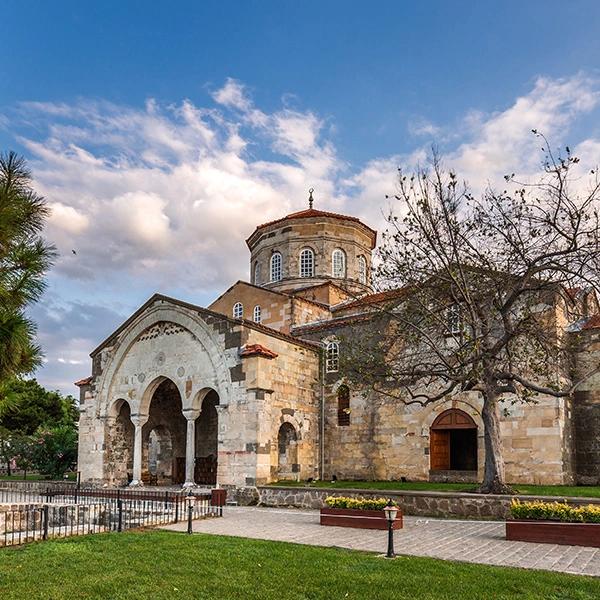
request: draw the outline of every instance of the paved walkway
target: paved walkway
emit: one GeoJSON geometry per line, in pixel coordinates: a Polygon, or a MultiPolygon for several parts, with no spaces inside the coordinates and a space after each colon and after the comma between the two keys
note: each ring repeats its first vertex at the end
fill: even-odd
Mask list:
{"type": "MultiPolygon", "coordinates": [[[[581,547],[508,541],[504,539],[505,527],[503,522],[458,521],[405,517],[404,529],[395,531],[395,549],[398,554],[422,556],[486,564],[558,571],[568,573],[600,576],[600,549],[581,547]]],[[[387,532],[339,527],[319,526],[319,511],[249,507],[226,507],[223,518],[194,521],[194,532],[289,542],[319,546],[338,547],[383,553],[387,543],[387,532]]],[[[188,525],[184,522],[165,527],[169,529],[185,531],[188,525]]]]}

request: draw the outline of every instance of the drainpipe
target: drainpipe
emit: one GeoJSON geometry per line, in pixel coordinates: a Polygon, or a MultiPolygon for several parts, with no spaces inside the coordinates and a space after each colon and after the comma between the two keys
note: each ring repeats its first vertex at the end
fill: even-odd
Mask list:
{"type": "Polygon", "coordinates": [[[324,450],[325,442],[324,438],[325,434],[325,406],[324,402],[325,398],[325,346],[323,342],[321,342],[320,363],[320,420],[319,461],[319,479],[323,481],[324,473],[324,450]]]}

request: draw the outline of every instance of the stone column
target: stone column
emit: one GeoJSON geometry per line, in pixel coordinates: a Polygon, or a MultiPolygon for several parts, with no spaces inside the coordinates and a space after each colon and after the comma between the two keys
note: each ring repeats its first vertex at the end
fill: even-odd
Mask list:
{"type": "Polygon", "coordinates": [[[187,421],[186,450],[185,482],[183,486],[184,488],[193,487],[195,486],[195,479],[194,475],[195,469],[195,428],[196,420],[200,413],[199,409],[188,408],[183,410],[183,413],[187,421]]]}
{"type": "Polygon", "coordinates": [[[142,469],[142,428],[148,419],[148,415],[132,414],[131,419],[135,429],[134,434],[133,465],[133,478],[129,486],[133,487],[142,486],[143,484],[141,477],[142,469]]]}

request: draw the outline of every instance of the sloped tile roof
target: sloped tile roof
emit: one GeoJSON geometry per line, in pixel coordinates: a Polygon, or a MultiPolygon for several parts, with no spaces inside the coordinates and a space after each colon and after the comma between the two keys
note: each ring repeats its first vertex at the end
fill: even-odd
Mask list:
{"type": "Polygon", "coordinates": [[[252,344],[250,345],[246,345],[242,351],[240,352],[240,356],[243,358],[256,356],[260,356],[271,359],[277,358],[278,354],[267,348],[259,344],[252,344]]]}

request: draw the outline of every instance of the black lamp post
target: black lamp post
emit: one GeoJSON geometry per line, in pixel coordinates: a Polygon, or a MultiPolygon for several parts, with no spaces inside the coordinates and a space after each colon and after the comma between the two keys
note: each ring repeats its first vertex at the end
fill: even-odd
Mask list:
{"type": "Polygon", "coordinates": [[[394,558],[395,556],[393,544],[393,524],[395,519],[398,512],[398,508],[389,500],[387,505],[383,508],[388,524],[388,546],[387,551],[386,558],[394,558]]]}

